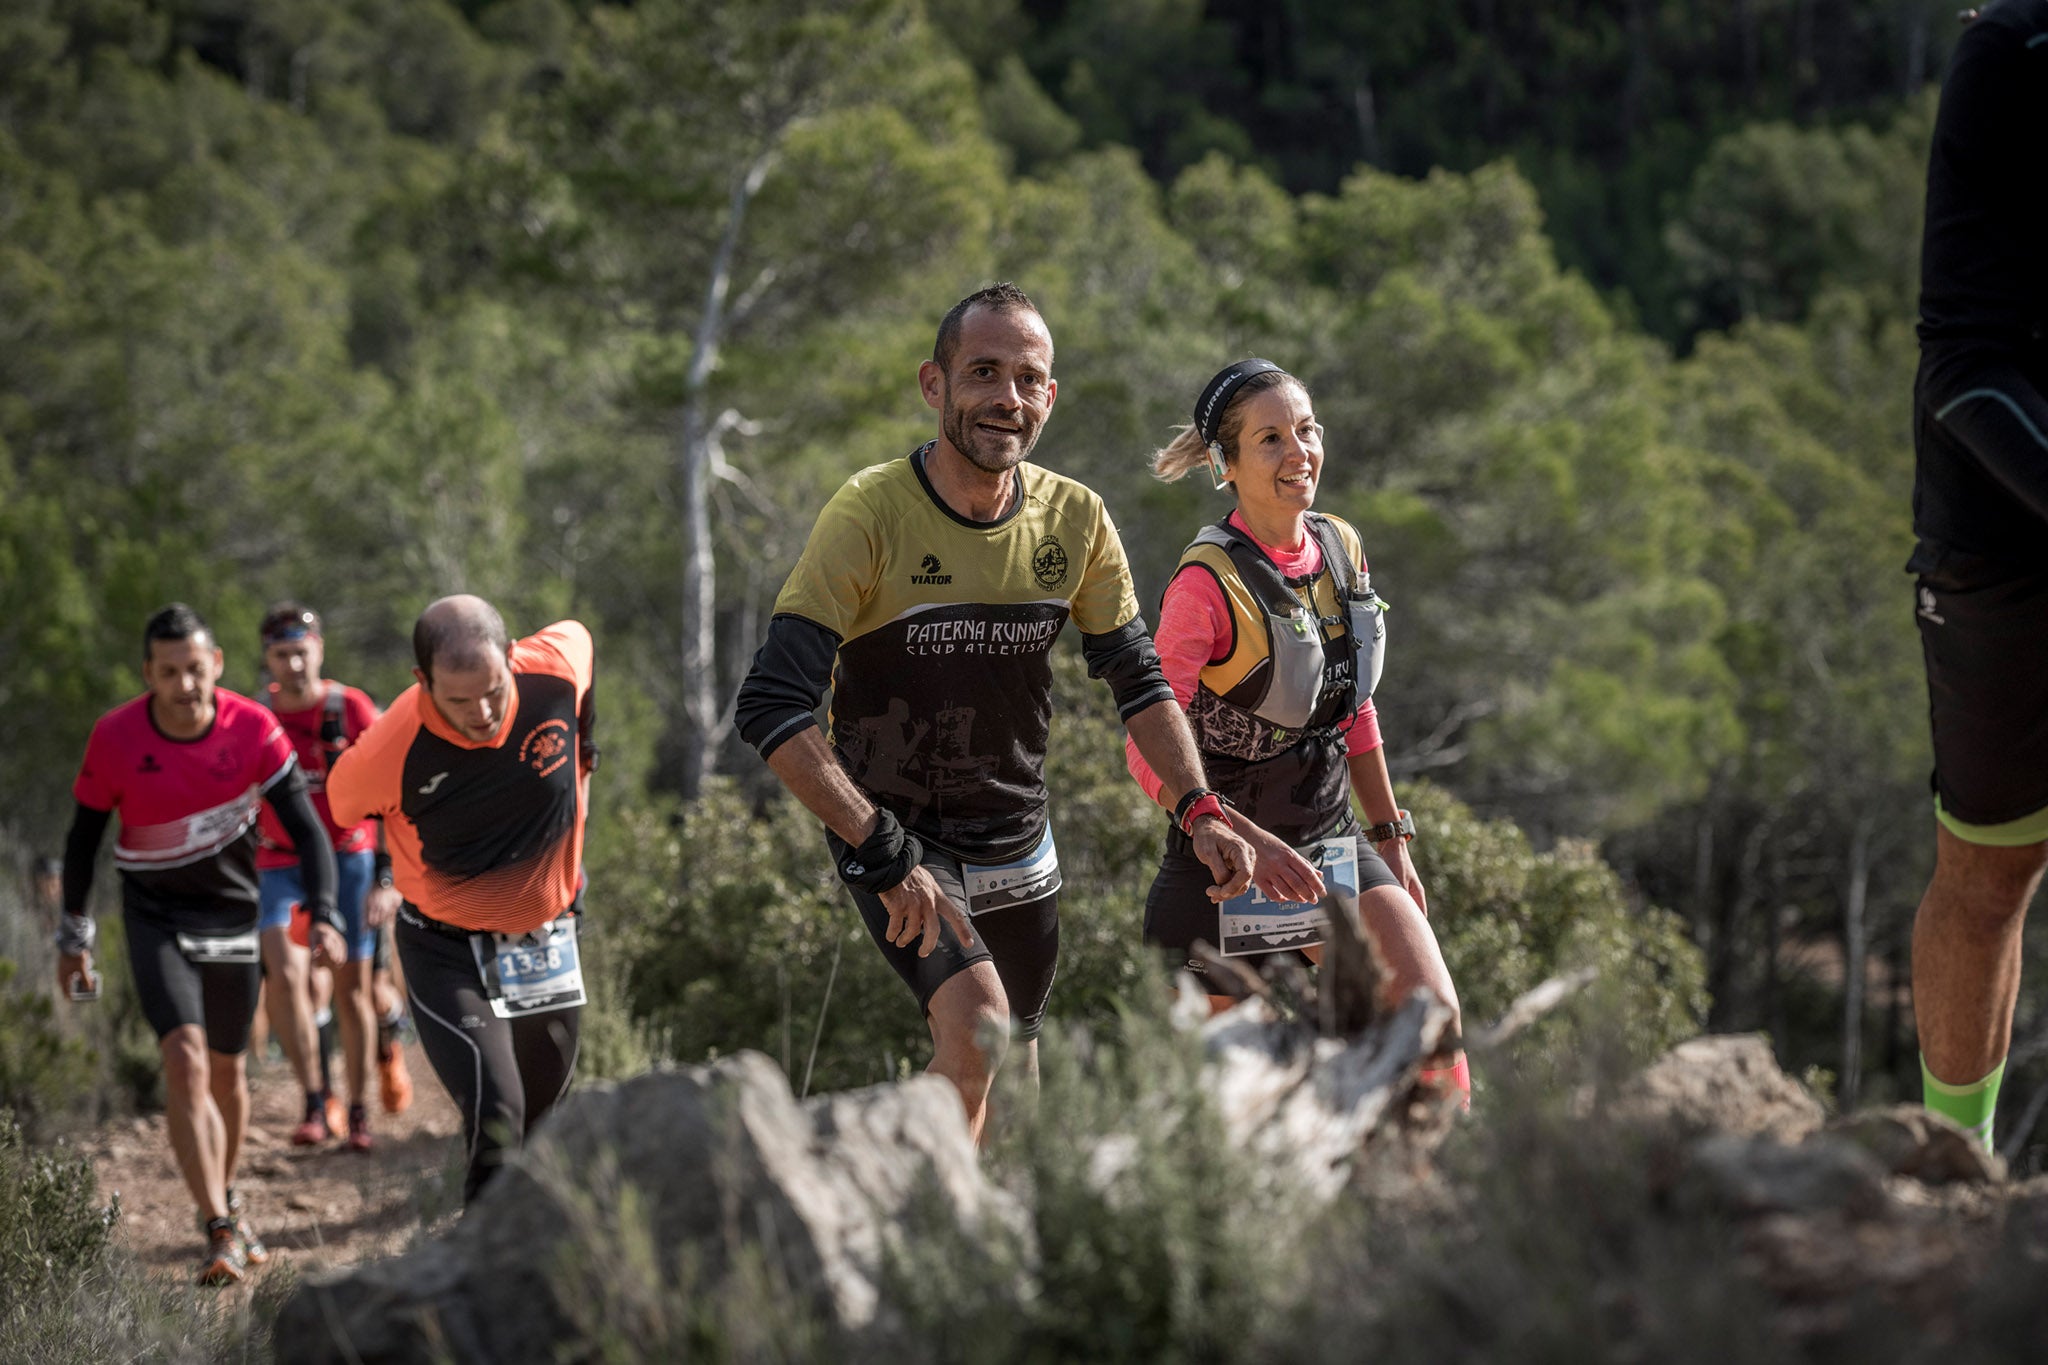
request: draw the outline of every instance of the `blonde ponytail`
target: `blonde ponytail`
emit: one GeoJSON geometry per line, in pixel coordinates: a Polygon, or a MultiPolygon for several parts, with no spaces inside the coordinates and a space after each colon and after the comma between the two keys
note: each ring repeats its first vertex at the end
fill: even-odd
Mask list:
{"type": "Polygon", "coordinates": [[[1191,424],[1179,428],[1175,437],[1168,445],[1155,451],[1149,459],[1154,476],[1164,481],[1173,482],[1206,465],[1209,455],[1196,428],[1191,424]]]}

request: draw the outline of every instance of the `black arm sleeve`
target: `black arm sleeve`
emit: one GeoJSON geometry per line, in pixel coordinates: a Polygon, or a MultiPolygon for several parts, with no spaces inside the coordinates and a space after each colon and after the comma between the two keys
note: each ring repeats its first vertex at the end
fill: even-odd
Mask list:
{"type": "Polygon", "coordinates": [[[292,771],[272,785],[265,796],[298,854],[306,906],[311,915],[341,930],[345,926],[336,907],[337,869],[327,829],[309,798],[303,773],[295,766],[292,771]]]}
{"type": "Polygon", "coordinates": [[[66,839],[62,884],[64,913],[73,917],[85,914],[98,850],[113,813],[78,804],[66,839]]]}
{"type": "Polygon", "coordinates": [[[1160,701],[1174,701],[1171,685],[1166,681],[1153,641],[1141,617],[1134,617],[1123,626],[1105,634],[1081,634],[1082,645],[1090,676],[1107,681],[1117,702],[1120,719],[1124,721],[1160,701]]]}
{"type": "Polygon", "coordinates": [[[1936,409],[1932,416],[1968,449],[1985,471],[2042,523],[2048,526],[2048,401],[2020,369],[2008,362],[1987,358],[1965,373],[1972,385],[1936,409]]]}
{"type": "Polygon", "coordinates": [[[814,713],[829,684],[840,640],[835,633],[803,617],[785,614],[775,616],[735,701],[735,724],[742,738],[765,759],[786,741],[817,723],[814,713]]]}
{"type": "Polygon", "coordinates": [[[594,669],[593,663],[591,680],[582,697],[578,712],[579,753],[582,773],[586,776],[595,771],[601,758],[601,750],[595,738],[596,715],[594,669]]]}

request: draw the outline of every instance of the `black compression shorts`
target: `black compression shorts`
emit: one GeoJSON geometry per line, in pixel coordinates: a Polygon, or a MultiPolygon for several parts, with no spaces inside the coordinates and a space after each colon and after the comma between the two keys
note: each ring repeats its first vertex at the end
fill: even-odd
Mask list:
{"type": "MultiPolygon", "coordinates": [[[[1165,950],[1162,955],[1171,970],[1188,970],[1207,994],[1238,996],[1238,989],[1214,979],[1190,950],[1198,940],[1214,947],[1221,939],[1220,908],[1207,894],[1216,883],[1214,873],[1194,854],[1191,839],[1176,828],[1169,829],[1166,852],[1147,898],[1144,922],[1144,941],[1165,950]]],[[[1360,891],[1401,884],[1354,822],[1360,891]]],[[[1268,962],[1288,957],[1307,966],[1309,960],[1303,952],[1291,950],[1236,956],[1232,960],[1255,971],[1268,962]]]]}
{"type": "Polygon", "coordinates": [[[1936,767],[1934,781],[1943,825],[1967,841],[1997,846],[2025,845],[2048,838],[2048,567],[2020,568],[1923,540],[1908,566],[1917,573],[1916,606],[1927,673],[1936,767]]]}
{"type": "MultiPolygon", "coordinates": [[[[152,914],[127,907],[123,914],[131,969],[142,1010],[159,1041],[181,1026],[202,1025],[210,1052],[235,1056],[247,1050],[261,979],[261,962],[196,964],[188,960],[177,941],[178,929],[152,914]]],[[[253,917],[247,927],[252,936],[256,928],[253,917]]]]}
{"type": "MultiPolygon", "coordinates": [[[[874,942],[917,999],[921,1011],[928,1013],[931,999],[945,981],[980,962],[992,960],[1008,1001],[1014,1038],[1034,1040],[1041,1030],[1057,968],[1059,942],[1058,891],[1027,903],[990,910],[971,919],[977,941],[964,946],[951,926],[942,920],[938,944],[927,957],[918,956],[919,939],[901,948],[886,940],[889,913],[879,896],[848,888],[874,942]]],[[[964,909],[967,899],[961,862],[927,845],[922,862],[945,896],[964,909]]],[[[828,844],[837,867],[849,848],[827,830],[828,844]]]]}
{"type": "Polygon", "coordinates": [[[461,1115],[469,1154],[463,1197],[468,1204],[533,1127],[569,1089],[579,1049],[581,1006],[507,1019],[496,1016],[485,988],[472,936],[491,944],[493,935],[475,935],[430,921],[409,904],[402,907],[393,930],[418,1035],[433,1068],[461,1115]]]}

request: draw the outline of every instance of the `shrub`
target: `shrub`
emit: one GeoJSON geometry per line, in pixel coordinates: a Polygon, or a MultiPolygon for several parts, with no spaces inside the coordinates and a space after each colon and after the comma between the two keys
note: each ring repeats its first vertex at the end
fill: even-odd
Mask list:
{"type": "Polygon", "coordinates": [[[33,1298],[56,1294],[103,1263],[119,1213],[118,1197],[101,1206],[97,1200],[97,1182],[90,1162],[84,1156],[31,1150],[13,1112],[0,1108],[0,1313],[13,1320],[33,1298]]]}
{"type": "Polygon", "coordinates": [[[1640,1062],[1699,1031],[1707,1009],[1704,960],[1677,917],[1659,907],[1632,907],[1618,877],[1589,843],[1569,841],[1538,854],[1520,829],[1506,820],[1482,820],[1450,794],[1425,782],[1406,790],[1419,830],[1413,853],[1429,894],[1431,920],[1457,988],[1468,1029],[1496,1018],[1517,996],[1556,974],[1591,965],[1601,973],[1593,994],[1611,1000],[1605,1015],[1617,1045],[1640,1062]]]}
{"type": "Polygon", "coordinates": [[[991,1231],[968,1247],[952,1231],[912,1237],[893,1259],[890,1287],[920,1358],[1002,1365],[1082,1359],[1112,1362],[1236,1359],[1295,1310],[1315,1251],[1319,1219],[1285,1182],[1266,1178],[1256,1161],[1226,1141],[1221,1116],[1201,1080],[1202,1044],[1165,1026],[1163,1008],[1129,1010],[1101,1028],[1052,1026],[1038,1104],[1015,1116],[988,1156],[989,1174],[1019,1197],[1031,1225],[1028,1243],[991,1231]]]}
{"type": "Polygon", "coordinates": [[[12,1111],[11,1123],[35,1131],[50,1117],[78,1105],[93,1089],[96,1055],[89,1045],[61,1033],[53,1016],[53,1000],[50,992],[19,981],[17,963],[0,957],[0,1107],[12,1111]]]}

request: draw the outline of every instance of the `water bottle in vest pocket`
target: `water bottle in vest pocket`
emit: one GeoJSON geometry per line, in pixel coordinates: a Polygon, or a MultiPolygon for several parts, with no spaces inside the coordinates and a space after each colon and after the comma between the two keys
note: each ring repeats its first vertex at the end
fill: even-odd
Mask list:
{"type": "Polygon", "coordinates": [[[1346,604],[1347,626],[1352,640],[1354,675],[1361,699],[1372,695],[1380,679],[1385,662],[1386,605],[1373,589],[1368,573],[1348,598],[1346,604]]]}

